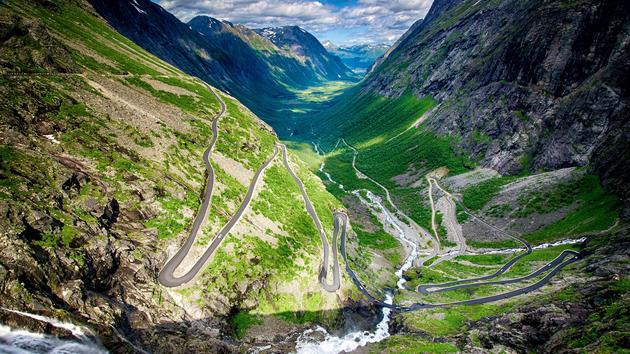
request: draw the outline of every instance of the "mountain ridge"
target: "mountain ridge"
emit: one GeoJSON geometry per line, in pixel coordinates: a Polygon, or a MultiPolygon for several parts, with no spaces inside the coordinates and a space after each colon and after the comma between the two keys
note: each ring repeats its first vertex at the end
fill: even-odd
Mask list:
{"type": "MultiPolygon", "coordinates": [[[[113,1],[93,0],[90,2],[101,16],[105,18],[112,27],[153,54],[186,72],[231,93],[262,117],[271,114],[275,108],[272,101],[292,98],[296,95],[291,89],[307,87],[333,77],[345,80],[354,80],[346,67],[330,58],[322,57],[320,52],[312,59],[274,48],[251,30],[243,26],[217,20],[207,16],[202,16],[192,19],[187,25],[150,0],[117,0],[113,1]],[[334,65],[327,65],[329,60],[334,65]],[[313,65],[308,64],[312,60],[313,65]]],[[[321,45],[311,34],[303,34],[312,46],[321,45]]]]}
{"type": "Polygon", "coordinates": [[[277,46],[285,49],[309,62],[316,70],[320,75],[329,80],[347,80],[355,77],[352,73],[342,62],[338,57],[331,55],[315,37],[298,26],[284,26],[282,27],[271,27],[256,29],[254,31],[271,41],[277,46]]]}

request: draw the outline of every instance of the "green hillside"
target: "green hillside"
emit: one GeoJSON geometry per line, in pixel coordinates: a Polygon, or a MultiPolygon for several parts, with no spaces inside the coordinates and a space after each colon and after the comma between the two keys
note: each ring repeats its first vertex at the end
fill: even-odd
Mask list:
{"type": "MultiPolygon", "coordinates": [[[[17,262],[20,267],[4,281],[14,282],[15,286],[3,287],[3,305],[47,314],[91,324],[113,346],[124,346],[109,327],[128,322],[126,332],[145,348],[201,345],[180,330],[192,324],[191,318],[214,318],[217,326],[234,326],[239,337],[243,332],[241,316],[230,322],[230,317],[247,312],[257,319],[247,324],[281,321],[290,327],[296,322],[333,322],[342,303],[353,292],[347,280],[338,294],[324,292],[317,281],[322,243],[304,206],[297,187],[278,157],[264,175],[250,208],[202,272],[192,283],[170,290],[156,283],[157,272],[185,238],[200,203],[206,177],[202,156],[212,136],[211,124],[220,104],[201,81],[156,58],[113,30],[82,1],[44,1],[36,6],[11,0],[0,8],[5,43],[0,51],[1,85],[0,205],[11,217],[2,219],[2,244],[13,251],[0,257],[2,266],[17,262]],[[147,327],[168,326],[175,328],[172,336],[145,332],[147,327]],[[120,299],[134,311],[120,311],[120,299]],[[70,298],[65,291],[71,283],[74,295],[70,298]],[[28,286],[19,285],[20,279],[28,279],[28,286]]],[[[208,220],[191,253],[198,254],[239,207],[254,172],[273,154],[274,144],[278,142],[275,133],[233,97],[219,93],[228,110],[218,121],[219,136],[212,161],[217,179],[208,220]]],[[[304,183],[329,236],[332,229],[331,211],[341,205],[294,155],[289,158],[304,183]]],[[[203,347],[212,352],[215,344],[211,339],[203,347]]]]}

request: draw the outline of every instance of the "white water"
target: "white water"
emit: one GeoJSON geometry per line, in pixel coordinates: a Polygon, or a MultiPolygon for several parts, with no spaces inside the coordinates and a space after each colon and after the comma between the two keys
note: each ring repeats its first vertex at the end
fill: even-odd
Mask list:
{"type": "Polygon", "coordinates": [[[45,322],[55,327],[67,330],[74,336],[84,342],[91,342],[89,335],[94,336],[94,335],[90,330],[74,324],[60,321],[54,318],[49,317],[11,309],[1,308],[1,310],[37,320],[41,322],[45,322]]]}
{"type": "MultiPolygon", "coordinates": [[[[545,243],[532,247],[533,250],[543,249],[551,247],[562,246],[560,245],[577,244],[582,243],[586,241],[586,236],[578,239],[567,239],[555,242],[545,243]]],[[[494,250],[479,252],[479,254],[494,254],[513,253],[518,252],[523,250],[523,248],[515,248],[511,249],[506,249],[494,250]]]]}
{"type": "MultiPolygon", "coordinates": [[[[318,326],[313,329],[308,329],[298,338],[296,348],[297,354],[335,354],[343,352],[350,352],[369,343],[376,343],[390,336],[389,329],[389,325],[391,309],[383,307],[382,311],[383,315],[382,320],[378,323],[374,332],[362,331],[351,332],[342,337],[332,336],[323,328],[318,326]],[[312,341],[308,340],[307,336],[315,332],[321,332],[324,336],[324,340],[319,342],[312,341]]],[[[393,295],[388,293],[385,299],[385,303],[392,304],[393,300],[393,295]]]]}
{"type": "Polygon", "coordinates": [[[324,171],[325,163],[326,162],[322,162],[320,166],[319,171],[323,173],[331,183],[336,185],[343,191],[345,191],[344,186],[341,184],[333,180],[331,176],[328,172],[324,171]]]}
{"type": "MultiPolygon", "coordinates": [[[[373,332],[367,331],[359,331],[351,332],[342,336],[334,336],[330,334],[323,328],[319,326],[305,331],[297,338],[296,349],[297,354],[337,354],[343,352],[349,352],[370,343],[376,343],[390,336],[389,329],[389,325],[391,309],[383,307],[382,310],[383,318],[377,325],[373,332]],[[324,341],[316,341],[312,339],[310,335],[316,332],[321,333],[324,337],[324,341]]],[[[396,231],[399,239],[410,246],[411,252],[401,267],[395,273],[399,279],[397,285],[399,289],[404,289],[404,284],[406,281],[403,277],[403,273],[411,267],[413,262],[419,255],[417,245],[407,238],[403,229],[400,225],[400,221],[391,214],[382,204],[380,198],[369,191],[367,193],[368,201],[363,198],[358,191],[351,192],[359,197],[360,201],[372,208],[375,208],[381,211],[385,217],[385,221],[393,227],[396,231]]],[[[331,183],[338,185],[343,190],[345,190],[343,186],[332,179],[331,175],[324,171],[325,164],[323,161],[318,170],[323,173],[331,183]]],[[[387,293],[384,302],[388,304],[393,304],[393,293],[387,293]]],[[[313,143],[315,151],[319,154],[321,153],[317,144],[313,143]]]]}
{"type": "Polygon", "coordinates": [[[60,141],[57,140],[53,134],[48,134],[43,136],[52,142],[56,144],[60,144],[60,141]]]}
{"type": "MultiPolygon", "coordinates": [[[[382,309],[383,317],[373,332],[367,331],[358,331],[352,332],[340,337],[331,335],[323,328],[319,326],[307,330],[298,337],[296,347],[297,354],[335,354],[343,352],[349,352],[354,350],[369,343],[376,343],[390,336],[389,329],[389,325],[391,309],[383,307],[382,309]],[[309,335],[316,332],[321,333],[324,337],[324,341],[317,341],[311,340],[309,335]]],[[[411,252],[401,267],[395,273],[399,279],[397,285],[399,289],[404,289],[404,284],[406,281],[403,277],[403,273],[411,267],[414,260],[418,255],[418,249],[417,245],[407,238],[403,229],[400,225],[398,220],[382,205],[380,198],[369,191],[367,193],[368,201],[361,197],[359,191],[352,192],[364,203],[373,208],[377,208],[382,212],[385,217],[385,221],[389,224],[396,230],[398,238],[410,246],[411,252]]],[[[384,302],[391,305],[393,301],[393,294],[387,292],[384,302]]],[[[320,170],[323,171],[323,163],[320,170]]],[[[335,183],[330,177],[331,182],[335,183]]]]}
{"type": "Polygon", "coordinates": [[[22,330],[16,330],[0,324],[0,353],[23,354],[104,354],[108,352],[91,343],[78,342],[58,339],[57,337],[34,333],[22,330]]]}
{"type": "Polygon", "coordinates": [[[399,278],[397,285],[399,289],[405,289],[404,284],[406,281],[403,276],[404,272],[411,268],[414,260],[418,257],[418,248],[416,244],[407,238],[403,229],[391,214],[382,204],[379,197],[375,196],[372,192],[368,191],[367,196],[372,204],[377,206],[385,216],[385,220],[397,231],[399,239],[411,248],[411,253],[405,260],[402,266],[394,274],[399,278]]]}
{"type": "MultiPolygon", "coordinates": [[[[333,180],[331,175],[328,172],[324,171],[325,166],[325,162],[322,162],[319,168],[319,172],[323,173],[325,175],[329,182],[336,185],[343,191],[345,191],[344,186],[341,184],[333,180]]],[[[319,145],[313,142],[312,143],[314,149],[317,154],[322,156],[324,155],[323,151],[320,150],[319,145]]]]}

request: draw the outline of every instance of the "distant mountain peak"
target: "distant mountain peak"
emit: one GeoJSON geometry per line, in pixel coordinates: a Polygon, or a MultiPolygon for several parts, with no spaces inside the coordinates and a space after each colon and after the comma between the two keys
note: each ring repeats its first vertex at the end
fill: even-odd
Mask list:
{"type": "Polygon", "coordinates": [[[328,52],[324,45],[314,36],[310,33],[298,26],[284,26],[280,27],[270,27],[253,30],[270,41],[278,47],[287,51],[307,62],[307,61],[324,77],[335,80],[342,79],[347,79],[353,77],[352,71],[342,63],[338,57],[328,52]]]}
{"type": "Polygon", "coordinates": [[[234,27],[234,25],[228,21],[220,20],[207,15],[199,15],[190,20],[190,21],[187,23],[193,27],[201,27],[205,26],[213,30],[223,30],[225,26],[234,27]],[[192,26],[194,24],[197,26],[192,26]]]}
{"type": "Polygon", "coordinates": [[[389,49],[390,45],[379,43],[381,44],[359,44],[344,46],[335,46],[331,41],[324,41],[330,44],[324,44],[327,50],[333,54],[341,58],[342,62],[351,69],[356,72],[366,72],[370,66],[389,49]]]}
{"type": "Polygon", "coordinates": [[[322,45],[328,50],[333,50],[337,48],[337,47],[332,41],[328,40],[324,40],[323,42],[322,40],[322,45]]]}

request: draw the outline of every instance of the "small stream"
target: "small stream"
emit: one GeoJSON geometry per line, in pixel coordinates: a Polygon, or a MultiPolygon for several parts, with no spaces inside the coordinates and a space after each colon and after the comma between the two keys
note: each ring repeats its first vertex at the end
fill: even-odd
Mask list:
{"type": "MultiPolygon", "coordinates": [[[[385,221],[389,224],[396,230],[399,240],[407,244],[411,250],[410,255],[405,260],[401,267],[394,273],[399,279],[397,283],[398,289],[405,289],[404,284],[406,281],[403,276],[404,272],[411,268],[414,260],[418,257],[418,246],[408,238],[406,236],[404,231],[400,225],[400,221],[395,218],[382,204],[379,197],[375,196],[371,191],[367,191],[367,196],[372,204],[377,206],[385,216],[385,221]]],[[[352,193],[358,192],[356,191],[352,193]]]]}
{"type": "MultiPolygon", "coordinates": [[[[379,342],[390,336],[389,327],[391,309],[387,308],[382,308],[382,318],[376,326],[375,331],[355,331],[342,335],[338,336],[330,334],[327,330],[320,326],[306,330],[298,337],[296,345],[296,354],[337,354],[343,352],[350,352],[367,344],[379,342]]],[[[395,273],[398,278],[397,285],[399,289],[404,289],[404,284],[406,281],[403,277],[403,273],[411,267],[414,261],[418,256],[418,246],[406,237],[405,233],[398,220],[382,205],[380,198],[367,190],[367,197],[369,201],[363,198],[358,191],[352,191],[360,200],[360,201],[370,208],[379,210],[385,217],[385,222],[392,226],[396,231],[396,235],[400,241],[409,245],[411,251],[409,255],[401,266],[395,273]]],[[[319,169],[327,178],[330,182],[345,190],[342,185],[333,180],[330,174],[323,170],[326,164],[322,163],[319,169]]],[[[387,292],[384,302],[388,304],[392,304],[394,295],[392,292],[387,292]]],[[[319,152],[318,146],[314,144],[315,148],[319,152]]]]}
{"type": "MultiPolygon", "coordinates": [[[[577,244],[582,243],[586,241],[586,237],[575,239],[567,239],[555,242],[545,243],[532,247],[533,250],[543,249],[553,247],[564,245],[577,244]]],[[[518,252],[523,251],[524,248],[514,248],[510,249],[503,249],[491,250],[479,252],[476,254],[497,254],[514,253],[518,252]]]]}

